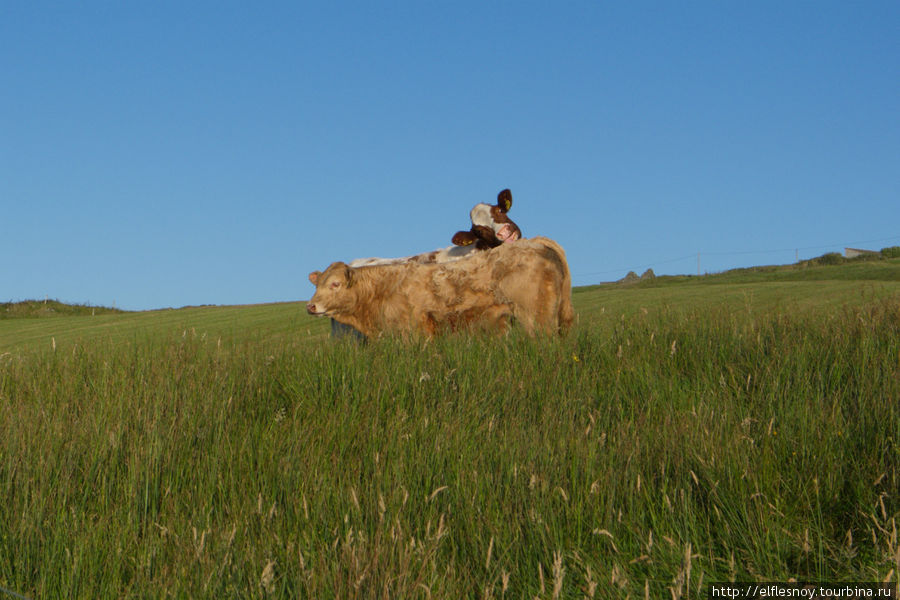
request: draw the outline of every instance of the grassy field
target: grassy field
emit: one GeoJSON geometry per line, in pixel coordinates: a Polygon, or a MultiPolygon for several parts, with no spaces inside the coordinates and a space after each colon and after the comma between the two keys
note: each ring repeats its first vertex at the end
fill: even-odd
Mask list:
{"type": "Polygon", "coordinates": [[[900,262],[894,260],[827,267],[745,271],[698,278],[675,278],[575,290],[579,323],[568,339],[456,336],[409,344],[386,338],[361,345],[327,339],[327,322],[306,316],[301,303],[108,314],[32,315],[0,321],[0,587],[31,598],[211,597],[362,598],[706,598],[711,581],[900,581],[900,262]]]}

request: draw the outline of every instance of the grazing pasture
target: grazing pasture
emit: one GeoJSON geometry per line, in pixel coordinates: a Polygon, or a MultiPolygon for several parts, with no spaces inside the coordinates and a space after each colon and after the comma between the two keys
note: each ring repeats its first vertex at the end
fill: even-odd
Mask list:
{"type": "Polygon", "coordinates": [[[363,598],[706,598],[708,583],[728,581],[900,581],[900,262],[896,261],[746,272],[577,289],[573,295],[579,321],[567,338],[453,335],[413,344],[385,338],[362,345],[327,338],[328,322],[306,316],[301,302],[247,307],[209,307],[150,312],[0,319],[0,588],[32,598],[208,597],[363,598]]]}

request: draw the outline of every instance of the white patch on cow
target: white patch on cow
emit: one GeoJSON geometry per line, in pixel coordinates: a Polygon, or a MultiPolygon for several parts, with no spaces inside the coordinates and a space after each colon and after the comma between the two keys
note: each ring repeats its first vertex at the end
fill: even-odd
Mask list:
{"type": "Polygon", "coordinates": [[[357,267],[394,264],[421,263],[445,263],[457,261],[471,256],[478,251],[474,245],[469,246],[451,246],[425,253],[409,256],[393,258],[380,258],[376,257],[355,259],[348,263],[350,267],[357,267]]]}
{"type": "Polygon", "coordinates": [[[474,245],[469,246],[449,246],[438,251],[438,258],[435,262],[441,263],[454,261],[470,257],[479,251],[474,245]]]}
{"type": "Polygon", "coordinates": [[[470,212],[470,218],[473,225],[479,225],[491,228],[496,232],[497,226],[492,217],[491,212],[491,206],[484,203],[478,203],[470,212]]]}
{"type": "Polygon", "coordinates": [[[373,257],[369,258],[363,258],[351,260],[348,264],[351,267],[358,267],[389,264],[394,264],[408,260],[411,257],[395,258],[384,258],[373,257]]]}

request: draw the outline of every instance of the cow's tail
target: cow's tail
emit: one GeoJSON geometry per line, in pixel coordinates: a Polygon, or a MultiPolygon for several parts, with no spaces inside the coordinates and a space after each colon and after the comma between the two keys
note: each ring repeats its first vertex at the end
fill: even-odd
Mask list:
{"type": "Polygon", "coordinates": [[[567,334],[575,322],[576,316],[572,300],[572,288],[571,277],[565,253],[562,247],[552,239],[539,237],[531,239],[539,242],[553,252],[558,258],[557,263],[562,277],[560,282],[559,295],[559,300],[557,310],[557,320],[559,332],[563,335],[567,334]]]}

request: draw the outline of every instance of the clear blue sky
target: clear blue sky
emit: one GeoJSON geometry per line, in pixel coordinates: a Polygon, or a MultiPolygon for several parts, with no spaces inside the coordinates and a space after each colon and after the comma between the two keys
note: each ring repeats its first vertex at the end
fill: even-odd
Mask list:
{"type": "Polygon", "coordinates": [[[785,1],[769,2],[70,2],[2,2],[0,15],[0,301],[45,298],[134,309],[301,300],[313,294],[306,274],[335,260],[405,255],[449,245],[453,232],[468,228],[469,209],[511,187],[514,218],[525,234],[551,236],[565,247],[576,286],[618,279],[627,272],[696,273],[698,251],[703,271],[782,263],[854,246],[874,248],[900,244],[900,1],[785,1]]]}

